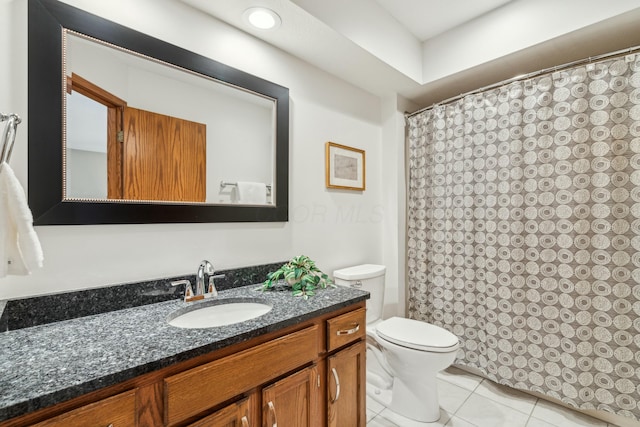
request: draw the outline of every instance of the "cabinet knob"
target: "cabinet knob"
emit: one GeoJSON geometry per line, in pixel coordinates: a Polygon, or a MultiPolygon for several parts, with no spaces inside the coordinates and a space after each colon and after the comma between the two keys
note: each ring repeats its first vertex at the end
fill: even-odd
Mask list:
{"type": "Polygon", "coordinates": [[[273,427],[277,427],[277,419],[275,407],[272,401],[269,401],[268,403],[269,411],[272,416],[273,421],[272,426],[273,427]]]}
{"type": "Polygon", "coordinates": [[[354,326],[350,329],[345,329],[339,330],[335,333],[339,336],[348,335],[354,334],[359,331],[359,324],[355,322],[352,325],[354,326]]]}
{"type": "Polygon", "coordinates": [[[242,427],[249,427],[249,424],[247,416],[243,416],[241,419],[242,427]]]}
{"type": "Polygon", "coordinates": [[[335,383],[336,383],[336,393],[335,397],[331,401],[332,404],[336,402],[339,399],[340,395],[340,386],[339,377],[337,372],[335,368],[332,368],[331,371],[333,375],[335,383]]]}

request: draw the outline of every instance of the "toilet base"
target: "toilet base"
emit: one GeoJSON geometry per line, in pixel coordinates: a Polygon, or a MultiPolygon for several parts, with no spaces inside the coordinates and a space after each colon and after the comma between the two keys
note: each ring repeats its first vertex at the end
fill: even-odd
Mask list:
{"type": "Polygon", "coordinates": [[[370,396],[377,401],[395,413],[405,418],[424,423],[432,423],[440,419],[441,412],[439,406],[437,388],[437,373],[451,365],[455,359],[459,343],[446,347],[446,351],[431,352],[400,345],[388,340],[381,338],[377,332],[380,326],[389,320],[383,322],[367,333],[367,384],[372,386],[370,396]]]}
{"type": "Polygon", "coordinates": [[[440,411],[438,407],[438,414],[437,418],[430,421],[415,420],[409,417],[405,414],[393,409],[391,402],[392,402],[392,390],[390,389],[381,388],[368,382],[367,383],[366,388],[366,392],[367,396],[376,402],[384,406],[386,411],[390,411],[404,418],[411,419],[418,422],[422,423],[424,422],[426,426],[440,419],[440,411]]]}
{"type": "Polygon", "coordinates": [[[366,387],[366,393],[368,397],[369,397],[386,408],[390,406],[391,401],[392,393],[391,389],[380,388],[376,385],[367,382],[366,387]]]}
{"type": "Polygon", "coordinates": [[[435,380],[427,384],[413,384],[411,388],[399,378],[395,377],[393,383],[392,396],[390,408],[396,412],[408,418],[422,422],[436,422],[440,417],[440,411],[437,393],[437,383],[435,380]]]}

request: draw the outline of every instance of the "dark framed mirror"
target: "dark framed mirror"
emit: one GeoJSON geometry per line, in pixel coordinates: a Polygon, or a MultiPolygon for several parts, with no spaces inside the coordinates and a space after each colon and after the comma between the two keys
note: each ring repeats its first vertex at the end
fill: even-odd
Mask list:
{"type": "Polygon", "coordinates": [[[271,222],[288,220],[289,89],[54,0],[28,0],[28,60],[29,202],[36,225],[78,224],[225,222],[271,222]],[[110,131],[102,148],[88,149],[75,142],[75,135],[85,135],[72,125],[85,119],[75,119],[70,96],[91,98],[113,114],[122,127],[110,131]],[[187,163],[183,147],[161,148],[153,138],[144,138],[130,111],[153,115],[163,121],[154,128],[157,135],[176,134],[193,125],[195,129],[185,138],[189,145],[199,134],[201,151],[190,154],[196,163],[187,163]],[[111,51],[123,58],[116,68],[132,70],[120,80],[149,82],[147,92],[126,91],[90,68],[82,67],[82,59],[95,55],[100,58],[110,57],[111,51]],[[143,181],[140,170],[147,171],[147,180],[164,190],[174,184],[176,176],[197,169],[192,175],[208,187],[198,195],[182,194],[181,189],[201,186],[199,181],[186,181],[174,186],[178,189],[160,194],[130,189],[143,181]],[[233,199],[230,195],[240,181],[258,181],[267,188],[267,197],[233,199]],[[241,116],[237,127],[229,117],[217,117],[215,112],[224,110],[241,116]],[[129,153],[145,151],[154,155],[151,159],[132,161],[129,153]],[[109,191],[83,188],[97,176],[96,187],[109,185],[109,191]],[[122,155],[107,154],[111,138],[122,155]],[[130,141],[150,140],[150,146],[140,148],[130,141]],[[228,124],[226,133],[222,133],[220,123],[228,124]],[[173,90],[166,97],[161,89],[173,90]],[[246,126],[248,116],[254,126],[246,126]],[[141,63],[135,71],[132,63],[141,63]],[[199,100],[195,93],[205,93],[199,100]],[[261,144],[248,148],[245,144],[261,144]],[[170,183],[158,185],[163,179],[170,183]],[[209,106],[214,101],[223,104],[209,106]],[[242,132],[251,128],[252,134],[242,132]],[[172,101],[163,103],[163,97],[172,101]]]}

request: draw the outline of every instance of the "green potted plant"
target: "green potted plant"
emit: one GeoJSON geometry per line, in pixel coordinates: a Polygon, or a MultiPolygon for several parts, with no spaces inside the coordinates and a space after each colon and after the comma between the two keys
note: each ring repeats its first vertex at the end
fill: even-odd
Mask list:
{"type": "Polygon", "coordinates": [[[300,255],[295,257],[275,271],[268,274],[267,279],[263,284],[262,289],[267,290],[272,289],[278,285],[281,284],[291,288],[294,296],[300,296],[306,299],[310,296],[315,295],[315,290],[319,288],[336,287],[329,277],[316,267],[315,262],[305,255],[300,255]]]}

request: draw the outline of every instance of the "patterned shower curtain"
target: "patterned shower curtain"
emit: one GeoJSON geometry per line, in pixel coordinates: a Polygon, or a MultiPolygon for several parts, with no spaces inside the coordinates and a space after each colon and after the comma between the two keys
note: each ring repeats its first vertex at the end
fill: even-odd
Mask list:
{"type": "Polygon", "coordinates": [[[630,54],[514,82],[417,113],[409,118],[408,267],[409,317],[445,327],[462,340],[456,363],[479,369],[491,379],[513,387],[543,393],[578,408],[603,410],[638,419],[640,414],[640,55],[630,54]]]}

